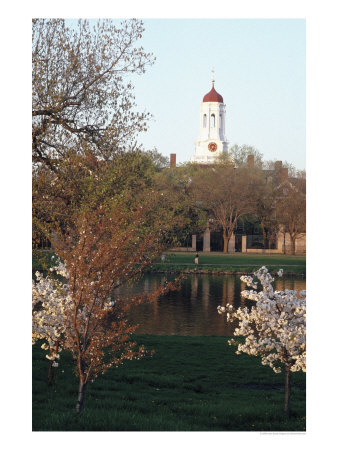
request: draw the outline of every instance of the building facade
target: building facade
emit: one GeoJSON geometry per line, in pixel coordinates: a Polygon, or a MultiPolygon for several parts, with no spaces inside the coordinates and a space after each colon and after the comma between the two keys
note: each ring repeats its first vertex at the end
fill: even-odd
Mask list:
{"type": "MultiPolygon", "coordinates": [[[[200,129],[199,138],[195,143],[195,152],[189,161],[201,165],[215,165],[220,155],[228,152],[228,143],[225,132],[225,120],[226,106],[221,95],[215,90],[213,79],[211,89],[203,98],[200,109],[200,129]]],[[[252,228],[251,230],[244,229],[243,225],[239,222],[236,229],[229,242],[228,253],[240,252],[245,253],[291,253],[291,247],[290,236],[281,230],[276,233],[273,240],[267,245],[263,238],[261,230],[252,228]]],[[[216,251],[222,251],[223,245],[223,238],[221,233],[208,226],[203,233],[191,235],[188,245],[171,250],[186,251],[201,251],[205,252],[216,251]]],[[[285,182],[296,181],[288,176],[288,168],[283,167],[282,161],[276,161],[273,169],[261,169],[267,183],[277,186],[285,182]]],[[[296,239],[296,254],[304,254],[306,251],[306,232],[296,239]]],[[[247,155],[247,167],[254,166],[254,155],[247,155]]],[[[176,167],[176,154],[170,154],[170,164],[172,168],[176,167]]]]}

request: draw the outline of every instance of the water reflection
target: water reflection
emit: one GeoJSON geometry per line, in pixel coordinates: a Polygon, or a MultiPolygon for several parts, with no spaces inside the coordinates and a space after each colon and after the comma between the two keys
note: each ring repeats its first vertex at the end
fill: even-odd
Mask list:
{"type": "MultiPolygon", "coordinates": [[[[216,335],[223,336],[232,335],[236,324],[230,324],[226,323],[224,315],[220,316],[217,312],[217,305],[232,304],[235,308],[247,306],[252,306],[255,302],[244,299],[240,294],[246,287],[238,276],[192,275],[183,280],[181,290],[171,292],[151,303],[139,305],[132,310],[129,317],[132,323],[139,324],[138,333],[152,334],[203,335],[216,335]]],[[[127,294],[126,290],[133,293],[144,292],[151,292],[157,288],[166,280],[165,276],[158,274],[148,274],[131,287],[121,289],[119,295],[123,296],[127,294]]],[[[280,290],[287,289],[301,290],[306,288],[305,279],[284,278],[276,280],[276,289],[280,290]]]]}

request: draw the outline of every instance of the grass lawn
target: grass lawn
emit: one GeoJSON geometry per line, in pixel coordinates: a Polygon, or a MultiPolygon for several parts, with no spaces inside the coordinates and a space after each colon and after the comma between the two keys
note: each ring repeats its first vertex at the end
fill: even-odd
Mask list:
{"type": "Polygon", "coordinates": [[[284,389],[284,374],[276,374],[269,368],[261,365],[259,358],[235,354],[235,347],[227,345],[227,337],[199,337],[140,335],[135,337],[138,343],[156,351],[155,355],[138,361],[130,361],[118,368],[110,370],[88,386],[83,413],[79,416],[75,412],[77,382],[69,353],[62,353],[54,387],[48,387],[46,382],[48,362],[38,344],[33,347],[33,430],[142,431],[305,431],[305,373],[292,373],[291,416],[288,420],[283,413],[284,389]]]}
{"type": "Polygon", "coordinates": [[[154,264],[152,269],[160,271],[183,271],[187,270],[192,271],[205,271],[210,272],[217,271],[221,271],[233,273],[238,272],[252,272],[264,265],[268,267],[271,272],[277,271],[279,268],[283,268],[285,274],[306,274],[306,256],[255,254],[245,254],[237,253],[233,254],[213,253],[199,253],[199,264],[197,268],[194,263],[195,252],[167,252],[165,261],[154,264]]]}
{"type": "MultiPolygon", "coordinates": [[[[205,272],[210,273],[234,273],[238,272],[245,273],[251,273],[265,264],[272,273],[282,268],[285,274],[306,275],[306,256],[247,254],[235,253],[237,254],[210,253],[199,253],[199,264],[197,268],[194,263],[195,252],[166,252],[166,259],[164,263],[160,261],[154,264],[148,271],[153,272],[196,272],[201,273],[205,272]]],[[[54,253],[50,250],[34,250],[32,263],[33,271],[40,270],[46,270],[54,264],[51,258],[54,253]]]]}

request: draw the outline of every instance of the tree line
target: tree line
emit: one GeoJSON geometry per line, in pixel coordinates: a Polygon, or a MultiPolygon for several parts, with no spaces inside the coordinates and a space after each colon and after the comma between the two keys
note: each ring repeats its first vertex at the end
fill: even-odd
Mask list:
{"type": "Polygon", "coordinates": [[[306,181],[304,172],[298,173],[290,167],[294,177],[285,176],[287,167],[279,167],[278,163],[264,162],[257,151],[249,146],[235,146],[231,147],[229,154],[223,155],[214,165],[184,164],[176,168],[174,174],[172,169],[166,169],[167,189],[173,189],[173,185],[181,185],[191,206],[200,218],[199,225],[194,231],[198,232],[207,226],[212,230],[218,230],[222,232],[225,253],[229,252],[229,242],[236,230],[239,220],[245,223],[258,222],[265,242],[270,242],[275,239],[278,233],[290,234],[291,254],[295,254],[296,246],[296,240],[306,232],[306,181]],[[272,165],[273,169],[264,169],[272,165]],[[252,159],[254,155],[259,157],[252,159]]]}

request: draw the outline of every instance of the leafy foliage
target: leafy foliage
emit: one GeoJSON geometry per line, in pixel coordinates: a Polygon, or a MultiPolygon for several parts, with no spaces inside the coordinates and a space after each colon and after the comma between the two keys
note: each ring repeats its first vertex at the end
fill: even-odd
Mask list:
{"type": "Polygon", "coordinates": [[[210,224],[222,229],[224,241],[224,252],[228,252],[228,247],[229,241],[235,230],[236,225],[239,218],[247,214],[255,212],[256,194],[256,187],[259,176],[257,172],[246,168],[234,168],[232,165],[220,164],[214,167],[202,169],[196,174],[192,180],[192,188],[199,206],[207,212],[210,224]]]}

